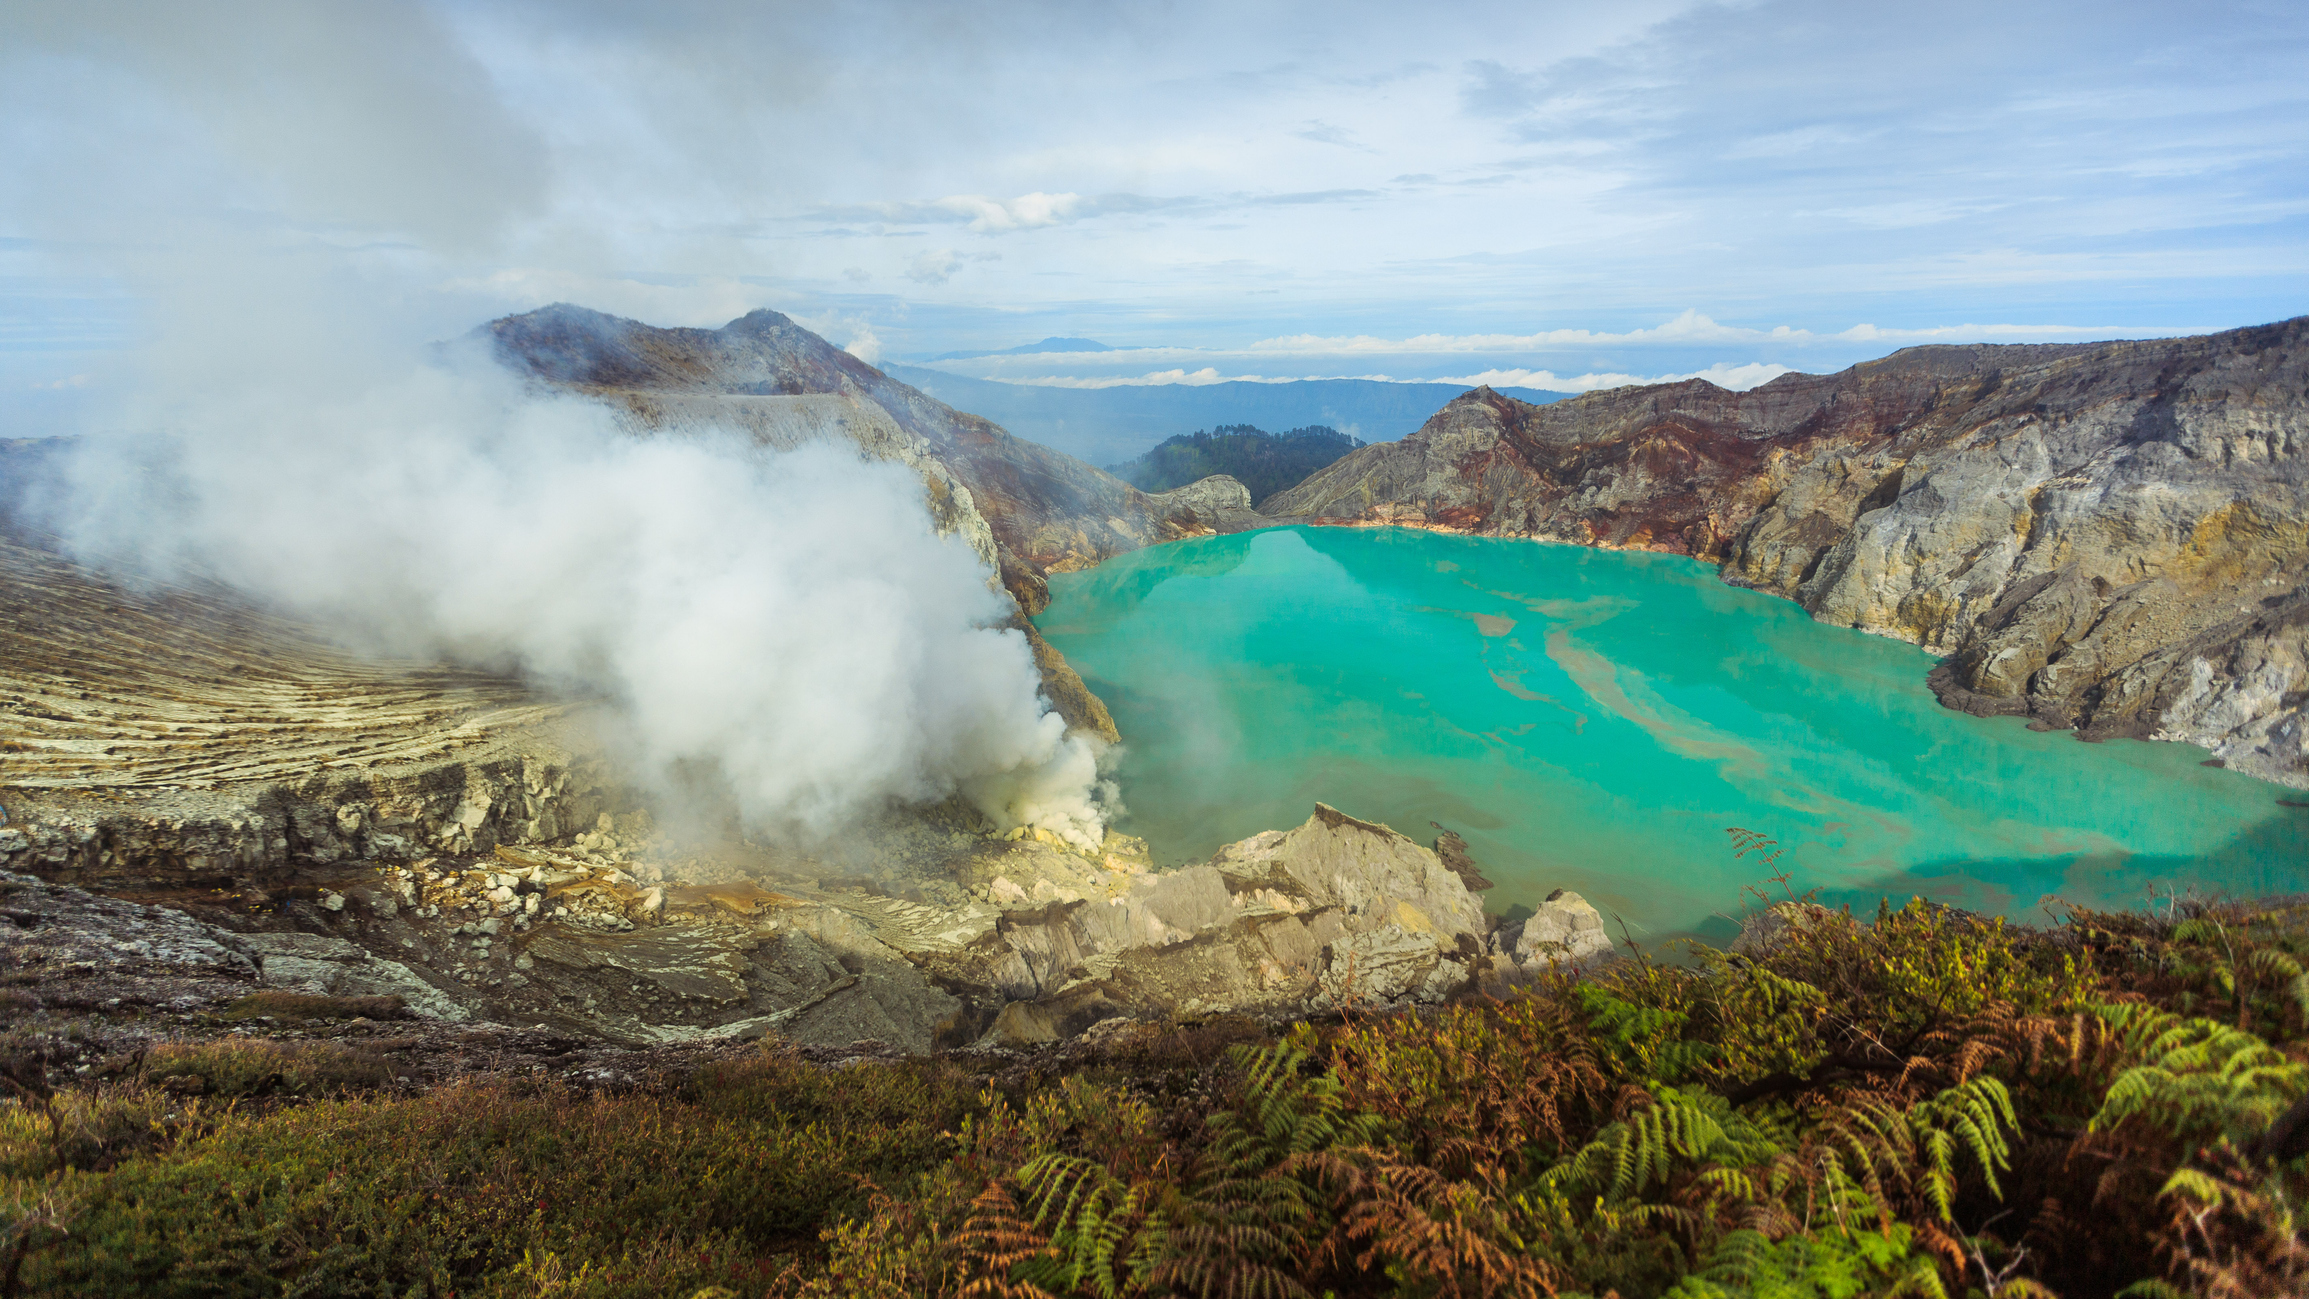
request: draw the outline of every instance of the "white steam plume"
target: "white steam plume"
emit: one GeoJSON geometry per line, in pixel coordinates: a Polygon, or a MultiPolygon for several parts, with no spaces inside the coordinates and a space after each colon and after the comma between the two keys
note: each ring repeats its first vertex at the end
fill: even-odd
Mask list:
{"type": "MultiPolygon", "coordinates": [[[[506,666],[611,700],[638,774],[717,770],[753,827],[798,839],[826,838],[890,803],[965,793],[1004,821],[1037,823],[1087,843],[1098,835],[1094,753],[1048,711],[1021,635],[988,627],[1013,611],[966,549],[933,536],[919,481],[837,446],[773,456],[740,438],[633,440],[589,403],[532,399],[496,367],[423,365],[423,346],[501,310],[511,267],[581,284],[666,253],[728,268],[707,300],[760,305],[758,274],[782,270],[737,247],[689,243],[699,189],[657,163],[688,154],[700,118],[669,132],[590,129],[528,93],[518,65],[483,61],[524,24],[439,5],[89,5],[13,0],[0,14],[0,253],[78,294],[113,293],[135,305],[134,340],[88,365],[84,430],[166,437],[85,457],[73,542],[86,558],[162,576],[193,566],[376,649],[506,666]],[[173,464],[157,475],[140,458],[159,445],[173,464]],[[663,183],[631,183],[633,161],[663,183]]],[[[780,178],[816,154],[802,149],[769,167],[780,178]]]]}
{"type": "Polygon", "coordinates": [[[594,402],[532,397],[494,367],[415,367],[407,376],[338,392],[215,400],[176,414],[158,490],[136,464],[154,444],[96,444],[77,462],[72,544],[88,560],[160,574],[198,568],[376,650],[516,668],[551,685],[605,696],[617,711],[630,764],[645,776],[718,769],[750,827],[803,843],[823,842],[890,805],[963,793],[1004,824],[1037,824],[1087,847],[1102,835],[1094,741],[1070,736],[1039,694],[1039,677],[1021,633],[990,627],[1012,611],[967,546],[934,534],[919,478],[899,465],[865,461],[845,443],[769,453],[738,437],[635,439],[594,402]]]}

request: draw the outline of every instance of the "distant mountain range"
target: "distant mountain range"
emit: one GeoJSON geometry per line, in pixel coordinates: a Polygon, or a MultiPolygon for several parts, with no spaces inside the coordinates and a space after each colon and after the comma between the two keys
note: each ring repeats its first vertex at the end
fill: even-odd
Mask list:
{"type": "MultiPolygon", "coordinates": [[[[951,406],[983,416],[1021,437],[1095,464],[1113,464],[1135,458],[1170,437],[1225,424],[1250,424],[1271,430],[1322,424],[1368,442],[1391,441],[1414,432],[1441,408],[1468,390],[1464,385],[1345,379],[1305,380],[1281,383],[1231,382],[1203,385],[1120,386],[1097,389],[1043,387],[967,378],[917,366],[892,364],[882,367],[887,374],[951,406]]],[[[1523,388],[1500,388],[1501,393],[1533,405],[1555,402],[1571,394],[1523,388]]],[[[1057,351],[1046,342],[1018,350],[1057,351]]]]}
{"type": "Polygon", "coordinates": [[[1006,356],[1051,353],[1070,353],[1103,352],[1117,350],[1109,345],[1086,339],[1058,337],[1049,337],[1034,343],[1025,344],[1006,349],[950,352],[927,358],[928,362],[975,359],[992,356],[1006,356]]]}

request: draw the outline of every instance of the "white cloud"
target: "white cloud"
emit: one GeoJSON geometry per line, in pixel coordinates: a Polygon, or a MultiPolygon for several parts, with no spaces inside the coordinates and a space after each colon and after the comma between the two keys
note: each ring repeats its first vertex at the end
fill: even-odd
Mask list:
{"type": "Polygon", "coordinates": [[[1330,355],[1377,354],[1501,353],[1654,344],[1730,343],[1826,343],[1873,342],[2056,341],[2173,335],[2193,332],[2194,327],[2090,325],[1978,324],[1887,329],[1864,323],[1832,334],[1782,325],[1766,329],[1722,324],[1692,308],[1658,326],[1617,332],[1582,329],[1554,329],[1525,334],[1424,334],[1395,339],[1370,336],[1291,335],[1259,340],[1240,349],[1247,353],[1330,355]]]}
{"type": "Polygon", "coordinates": [[[926,285],[941,285],[947,282],[962,265],[966,259],[954,249],[941,249],[923,253],[912,259],[906,271],[907,279],[926,285]]]}
{"type": "MultiPolygon", "coordinates": [[[[1220,201],[1202,198],[1158,198],[1132,193],[1112,193],[1090,196],[1072,192],[1053,193],[1036,191],[1005,200],[981,194],[956,194],[925,201],[887,201],[814,207],[791,220],[883,223],[896,226],[963,225],[976,234],[999,234],[1058,226],[1102,215],[1147,212],[1171,208],[1212,206],[1220,201]]],[[[1232,202],[1257,201],[1238,194],[1232,202]]]]}
{"type": "Polygon", "coordinates": [[[935,368],[972,377],[1037,386],[1090,388],[1231,382],[1287,382],[1302,378],[1360,377],[1395,382],[1486,383],[1570,391],[1699,377],[1740,390],[1794,370],[1825,371],[1905,346],[1935,344],[2093,341],[2188,334],[2202,327],[1998,323],[1886,328],[1866,322],[1830,332],[1785,325],[1766,327],[1727,325],[1693,309],[1656,325],[1620,331],[1570,328],[1523,333],[1378,335],[1277,335],[1227,348],[1137,347],[1090,353],[995,354],[935,363],[935,368]],[[1562,353],[1574,354],[1583,369],[1543,362],[1562,353]],[[1368,373],[1384,365],[1392,374],[1368,373]]]}
{"type": "Polygon", "coordinates": [[[1844,127],[1815,125],[1756,136],[1735,142],[1726,149],[1723,156],[1732,160],[1796,157],[1856,143],[1864,139],[1864,134],[1844,127]]]}
{"type": "Polygon", "coordinates": [[[1369,153],[1378,152],[1359,139],[1354,131],[1336,124],[1318,120],[1309,120],[1295,133],[1297,137],[1317,143],[1369,153]]]}
{"type": "Polygon", "coordinates": [[[1041,376],[1007,381],[1023,386],[1075,389],[1104,389],[1120,387],[1201,386],[1234,382],[1273,384],[1334,379],[1354,379],[1377,382],[1458,384],[1466,386],[1519,387],[1564,392],[1584,392],[1615,387],[1679,382],[1699,378],[1731,390],[1747,390],[1793,370],[1778,364],[1721,362],[1699,371],[1647,376],[1626,373],[1596,372],[1564,377],[1544,369],[1490,369],[1468,375],[1427,378],[1397,378],[1386,374],[1273,376],[1251,373],[1227,374],[1212,366],[1190,371],[1178,368],[1126,376],[1041,376]]]}
{"type": "Polygon", "coordinates": [[[1288,379],[1272,379],[1254,375],[1222,375],[1212,366],[1190,372],[1180,368],[1131,376],[1098,376],[1094,377],[1048,376],[1016,380],[1020,385],[1077,389],[1174,385],[1201,386],[1226,382],[1288,382],[1288,379]]]}
{"type": "Polygon", "coordinates": [[[936,200],[936,207],[967,219],[971,230],[981,232],[1002,232],[1051,226],[1070,218],[1082,203],[1081,195],[1071,193],[1053,194],[1034,192],[1006,201],[992,199],[981,195],[957,195],[936,200]]]}

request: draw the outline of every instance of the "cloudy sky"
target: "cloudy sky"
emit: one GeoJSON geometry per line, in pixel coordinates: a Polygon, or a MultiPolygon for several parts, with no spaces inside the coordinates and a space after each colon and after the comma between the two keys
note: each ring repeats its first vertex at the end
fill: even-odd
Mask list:
{"type": "Polygon", "coordinates": [[[1119,349],[940,361],[958,373],[1044,384],[1366,375],[1572,387],[1699,372],[1742,386],[1786,368],[1829,370],[1915,342],[2068,340],[2212,330],[2309,312],[2309,9],[2296,3],[1678,4],[826,3],[107,3],[9,0],[0,24],[0,435],[64,431],[174,343],[296,348],[303,320],[361,320],[380,346],[450,336],[492,316],[565,299],[662,324],[714,325],[759,305],[786,311],[869,359],[908,360],[1079,336],[1119,349]]]}

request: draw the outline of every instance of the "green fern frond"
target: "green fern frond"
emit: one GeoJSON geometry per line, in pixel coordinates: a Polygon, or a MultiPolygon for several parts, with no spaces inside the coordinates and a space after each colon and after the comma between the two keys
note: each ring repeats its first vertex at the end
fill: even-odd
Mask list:
{"type": "Polygon", "coordinates": [[[1862,1295],[1924,1299],[1948,1299],[1937,1268],[1929,1254],[1917,1248],[1908,1225],[1898,1224],[1884,1232],[1852,1232],[1838,1227],[1817,1233],[1798,1233],[1776,1241],[1753,1229],[1727,1233],[1696,1270],[1667,1291],[1663,1299],[1731,1299],[1766,1295],[1788,1299],[1842,1299],[1862,1295]]]}
{"type": "Polygon", "coordinates": [[[2176,1137],[2187,1139],[2218,1135],[2241,1141],[2260,1131],[2309,1087],[2309,1071],[2254,1034],[2212,1020],[2184,1018],[2137,1005],[2102,1007],[2128,1057],[2141,1062],[2123,1071],[2108,1089],[2089,1127],[2100,1132],[2137,1117],[2176,1137]]]}
{"type": "Polygon", "coordinates": [[[2197,1169],[2184,1166],[2176,1170],[2159,1190],[2160,1197],[2172,1196],[2183,1197],[2191,1201],[2199,1208],[2218,1208],[2226,1198],[2226,1190],[2219,1180],[2197,1169]]]}
{"type": "Polygon", "coordinates": [[[1160,1214],[1148,1211],[1148,1188],[1128,1186],[1095,1160],[1050,1151],[1030,1159],[1015,1176],[1025,1190],[1034,1225],[1049,1231],[1051,1253],[1020,1263],[1016,1278],[1051,1288],[1089,1289],[1104,1299],[1116,1299],[1139,1288],[1163,1252],[1169,1234],[1160,1214]]]}

